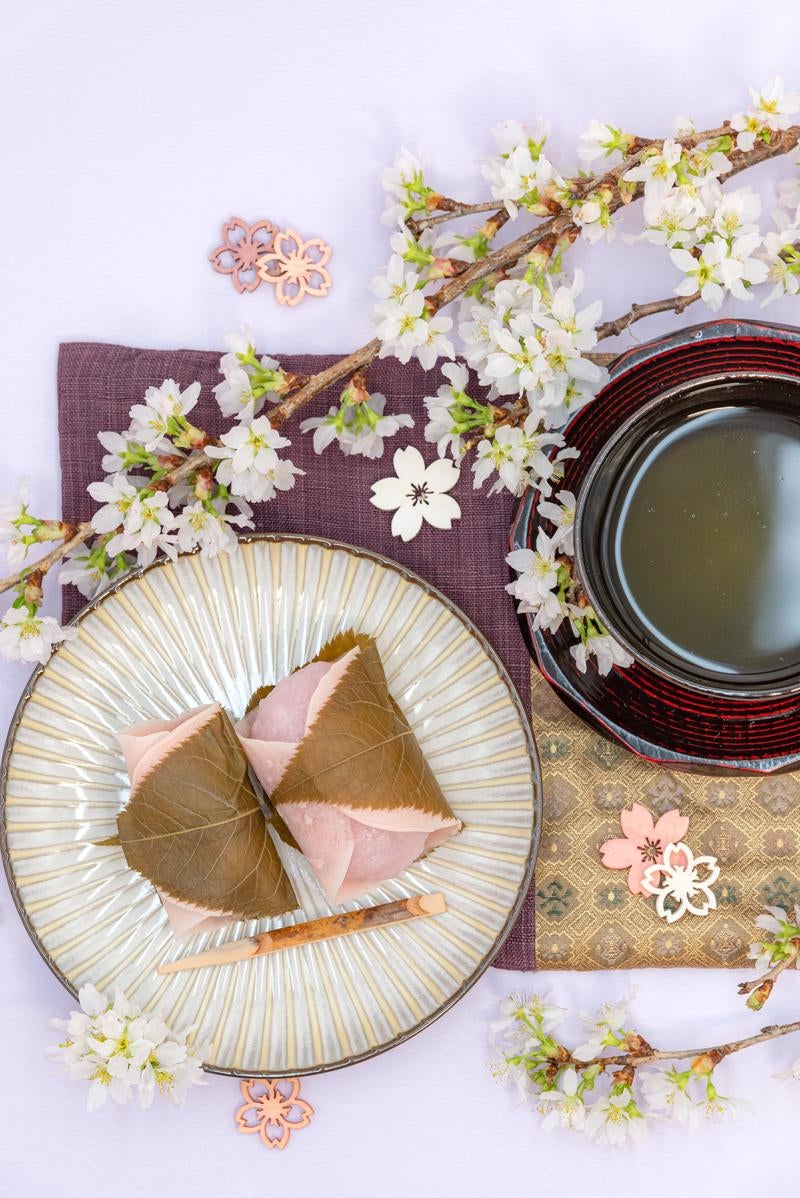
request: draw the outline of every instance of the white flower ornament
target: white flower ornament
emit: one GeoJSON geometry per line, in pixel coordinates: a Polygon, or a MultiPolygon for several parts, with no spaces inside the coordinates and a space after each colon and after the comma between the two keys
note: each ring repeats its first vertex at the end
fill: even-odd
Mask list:
{"type": "Polygon", "coordinates": [[[711,888],[718,878],[720,870],[715,857],[708,855],[695,856],[683,841],[676,844],[668,844],[664,850],[662,862],[645,868],[641,886],[646,893],[656,896],[656,912],[671,925],[687,913],[704,917],[717,907],[717,900],[711,888]]]}
{"type": "Polygon", "coordinates": [[[392,535],[406,542],[418,535],[424,521],[436,528],[450,530],[453,520],[461,518],[461,511],[457,501],[448,494],[459,478],[459,468],[449,459],[438,459],[427,466],[419,450],[412,446],[395,451],[393,461],[396,477],[383,478],[372,485],[371,503],[382,510],[395,510],[391,526],[392,535]]]}

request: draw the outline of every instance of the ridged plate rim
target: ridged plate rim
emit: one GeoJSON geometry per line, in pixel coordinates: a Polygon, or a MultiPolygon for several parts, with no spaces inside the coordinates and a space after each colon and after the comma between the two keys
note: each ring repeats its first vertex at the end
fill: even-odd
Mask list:
{"type": "MultiPolygon", "coordinates": [[[[328,550],[341,551],[392,571],[440,602],[476,640],[498,673],[520,722],[531,767],[533,796],[533,824],[527,858],[517,891],[505,921],[491,946],[473,971],[448,998],[414,1025],[381,1044],[335,1061],[306,1067],[281,1070],[246,1070],[210,1064],[203,1065],[205,1072],[238,1078],[304,1076],[330,1072],[376,1057],[405,1042],[432,1024],[456,1004],[472,987],[489,967],[508,936],[521,909],[531,883],[542,832],[542,783],[540,763],[529,718],[518,691],[503,662],[485,636],[461,609],[441,591],[415,572],[382,554],[330,538],[285,533],[254,533],[238,537],[240,544],[258,543],[312,545],[328,550]]],[[[0,854],[12,899],[23,925],[39,954],[53,974],[74,998],[78,992],[42,942],[27,912],[19,890],[11,861],[6,822],[6,794],[9,766],[21,720],[38,681],[60,650],[58,645],[48,662],[38,666],[26,683],[11,719],[0,764],[0,854]]],[[[137,568],[99,594],[76,613],[68,623],[76,627],[108,599],[153,570],[169,568],[170,562],[161,558],[148,565],[137,568]]]]}

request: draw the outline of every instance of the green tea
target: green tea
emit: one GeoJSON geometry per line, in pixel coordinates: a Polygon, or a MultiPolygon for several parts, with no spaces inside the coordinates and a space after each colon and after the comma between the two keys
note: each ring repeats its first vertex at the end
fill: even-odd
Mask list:
{"type": "Polygon", "coordinates": [[[785,670],[800,659],[800,423],[790,411],[744,404],[701,409],[642,445],[627,466],[608,515],[606,546],[623,600],[644,628],[647,641],[702,669],[736,676],[785,670]]]}

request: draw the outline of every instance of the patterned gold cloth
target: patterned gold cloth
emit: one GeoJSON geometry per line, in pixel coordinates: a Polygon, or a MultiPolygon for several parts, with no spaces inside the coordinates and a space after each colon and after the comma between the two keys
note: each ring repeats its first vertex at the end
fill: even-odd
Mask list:
{"type": "Polygon", "coordinates": [[[532,672],[532,723],[543,767],[543,830],[535,878],[536,965],[541,968],[588,969],[651,966],[741,966],[747,964],[747,949],[755,933],[754,920],[766,903],[790,908],[800,897],[800,783],[796,775],[719,777],[668,771],[639,759],[595,732],[570,712],[534,668],[532,672]],[[713,888],[719,905],[704,918],[687,914],[671,926],[656,915],[653,899],[629,893],[626,870],[605,868],[598,847],[607,839],[621,836],[619,812],[637,802],[646,806],[655,818],[675,807],[690,819],[685,841],[694,852],[715,855],[722,872],[713,888]]]}

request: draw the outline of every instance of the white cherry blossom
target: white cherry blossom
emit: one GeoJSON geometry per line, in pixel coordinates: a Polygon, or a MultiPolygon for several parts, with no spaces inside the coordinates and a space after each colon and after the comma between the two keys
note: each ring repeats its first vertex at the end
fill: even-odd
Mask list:
{"type": "Polygon", "coordinates": [[[609,197],[602,192],[597,192],[584,201],[575,208],[572,213],[575,224],[580,228],[582,237],[591,245],[604,239],[610,242],[614,237],[616,231],[609,205],[609,197]]]}
{"type": "Polygon", "coordinates": [[[760,90],[750,87],[749,91],[752,107],[746,111],[737,113],[731,119],[731,127],[738,132],[737,148],[747,151],[753,148],[756,138],[764,131],[778,131],[788,128],[791,122],[790,117],[800,111],[800,93],[785,93],[784,80],[778,75],[760,90]]]}
{"type": "Polygon", "coordinates": [[[628,1141],[641,1141],[647,1133],[647,1123],[633,1098],[631,1091],[628,1087],[615,1087],[607,1097],[600,1098],[593,1103],[585,1119],[584,1128],[588,1136],[598,1144],[622,1145],[628,1141]]]}
{"type": "Polygon", "coordinates": [[[445,315],[439,314],[431,317],[426,321],[426,335],[424,339],[415,351],[415,355],[424,369],[429,371],[440,357],[455,359],[455,348],[452,341],[447,336],[453,326],[453,320],[445,315]]]}
{"type": "Polygon", "coordinates": [[[537,1109],[543,1116],[541,1127],[545,1130],[556,1128],[567,1128],[580,1131],[584,1128],[587,1110],[583,1097],[579,1093],[579,1077],[577,1072],[572,1066],[559,1071],[556,1088],[542,1091],[538,1096],[536,1104],[537,1109]]]}
{"type": "Polygon", "coordinates": [[[747,234],[758,234],[758,224],[762,206],[760,196],[749,187],[744,187],[721,194],[711,216],[711,226],[714,232],[726,238],[737,238],[747,234]]]}
{"type": "Polygon", "coordinates": [[[425,438],[427,442],[436,444],[438,457],[445,457],[449,452],[455,460],[459,460],[462,452],[463,435],[473,429],[486,426],[492,419],[492,409],[466,394],[469,378],[468,370],[464,365],[455,362],[443,364],[442,373],[448,382],[440,386],[436,396],[428,396],[424,400],[428,415],[428,421],[425,428],[425,438]]]}
{"type": "Polygon", "coordinates": [[[91,497],[103,505],[92,516],[92,526],[96,533],[102,534],[113,531],[124,521],[137,501],[138,489],[130,483],[123,473],[117,473],[105,481],[90,483],[87,489],[91,497]]]}
{"type": "Polygon", "coordinates": [[[712,311],[719,309],[727,291],[738,299],[747,301],[753,298],[750,289],[753,285],[764,281],[768,274],[768,264],[753,256],[761,245],[761,236],[757,233],[747,233],[730,242],[724,237],[714,236],[702,246],[701,256],[697,258],[684,249],[675,249],[670,252],[673,263],[686,274],[686,279],[674,289],[676,295],[693,295],[699,290],[703,300],[712,311]]]}
{"type": "Polygon", "coordinates": [[[691,1092],[692,1075],[690,1070],[680,1071],[673,1068],[645,1069],[640,1074],[639,1079],[646,1104],[649,1109],[658,1113],[661,1118],[668,1118],[685,1125],[692,1126],[696,1125],[702,1115],[702,1104],[691,1092]]]}
{"type": "Polygon", "coordinates": [[[172,1030],[162,1020],[147,1016],[129,1003],[122,991],[117,990],[111,1001],[91,985],[84,985],[77,994],[81,1009],[65,1020],[52,1020],[50,1024],[61,1032],[61,1042],[47,1049],[48,1057],[65,1067],[70,1079],[88,1082],[87,1109],[91,1112],[104,1105],[107,1100],[123,1105],[136,1096],[142,1108],[149,1107],[157,1094],[176,1105],[183,1105],[190,1086],[206,1084],[202,1069],[203,1058],[210,1050],[208,1043],[188,1044],[188,1037],[194,1029],[172,1030]]]}
{"type": "Polygon", "coordinates": [[[690,195],[681,189],[668,188],[659,183],[648,188],[643,200],[644,231],[638,235],[627,237],[629,241],[645,240],[658,245],[689,248],[696,243],[698,222],[706,211],[696,195],[690,195]]]}
{"type": "Polygon", "coordinates": [[[264,406],[264,397],[257,401],[252,388],[251,375],[242,367],[237,365],[228,369],[222,381],[213,388],[220,410],[225,416],[248,421],[252,420],[264,406]]]}
{"type": "Polygon", "coordinates": [[[493,131],[499,153],[482,164],[480,173],[490,183],[492,198],[504,204],[510,216],[515,219],[520,203],[535,212],[540,203],[540,189],[545,188],[554,178],[553,166],[542,151],[549,132],[549,124],[540,117],[535,127],[529,131],[517,121],[509,121],[499,125],[493,131]]]}
{"type": "Polygon", "coordinates": [[[515,597],[531,605],[544,600],[549,596],[558,583],[557,543],[541,529],[538,530],[535,549],[525,548],[511,551],[506,557],[506,562],[520,576],[512,583],[507,585],[506,590],[515,597]]]}
{"type": "Polygon", "coordinates": [[[149,565],[160,550],[173,560],[177,553],[173,514],[170,510],[168,496],[163,492],[149,492],[143,489],[137,492],[136,498],[125,513],[122,528],[108,541],[107,554],[113,558],[120,554],[136,553],[139,565],[149,565]]]}
{"type": "Polygon", "coordinates": [[[120,560],[109,559],[103,537],[102,538],[93,544],[87,543],[76,548],[65,559],[59,572],[58,581],[61,586],[74,585],[85,598],[93,598],[107,586],[115,576],[128,568],[128,559],[120,560]]]}
{"type": "Polygon", "coordinates": [[[220,462],[214,472],[218,481],[229,488],[232,494],[251,502],[264,502],[272,499],[277,491],[290,490],[294,485],[296,476],[304,473],[289,460],[279,458],[277,450],[290,446],[290,440],[280,435],[266,416],[259,416],[248,425],[239,424],[220,437],[221,446],[208,446],[206,452],[209,457],[220,462]]]}
{"type": "Polygon", "coordinates": [[[594,1016],[582,1014],[581,1019],[589,1031],[588,1039],[573,1051],[574,1059],[582,1061],[589,1061],[601,1054],[605,1047],[617,1048],[622,1044],[626,1024],[630,1018],[630,1008],[633,997],[632,993],[612,1002],[604,1002],[594,1016]]]}
{"type": "Polygon", "coordinates": [[[391,194],[402,198],[406,193],[409,187],[417,187],[423,176],[423,168],[420,159],[404,146],[398,152],[391,166],[383,169],[381,173],[381,182],[384,189],[391,194]]]}
{"type": "Polygon", "coordinates": [[[662,148],[646,154],[637,165],[623,174],[625,181],[645,183],[645,193],[655,181],[667,188],[673,188],[677,177],[676,167],[680,161],[683,151],[680,142],[668,138],[664,140],[662,148]]]}
{"type": "Polygon", "coordinates": [[[574,526],[576,507],[576,497],[571,491],[562,490],[555,494],[555,503],[546,500],[539,503],[537,510],[540,516],[549,521],[557,527],[554,540],[567,555],[574,556],[574,526]]]}
{"type": "Polygon", "coordinates": [[[425,306],[425,299],[422,291],[416,291],[397,300],[388,300],[381,306],[376,334],[381,343],[380,357],[393,356],[405,365],[429,336],[428,323],[424,316],[425,306]]]}
{"type": "Polygon", "coordinates": [[[252,528],[251,509],[244,501],[238,499],[234,513],[227,513],[224,500],[204,501],[198,500],[191,504],[187,504],[175,518],[174,525],[177,536],[177,546],[180,552],[189,552],[198,546],[204,556],[213,557],[222,552],[234,552],[238,547],[238,540],[234,528],[252,528]]]}
{"type": "Polygon", "coordinates": [[[772,288],[762,300],[760,307],[764,307],[784,295],[796,296],[800,288],[800,251],[796,248],[800,240],[800,224],[790,224],[781,223],[776,231],[769,232],[764,236],[762,249],[759,256],[767,267],[767,280],[772,283],[772,288]]]}
{"type": "Polygon", "coordinates": [[[593,119],[585,131],[580,135],[577,152],[579,159],[585,163],[593,163],[602,158],[608,161],[603,164],[609,166],[620,159],[627,150],[631,138],[620,129],[593,119]]]}
{"type": "Polygon", "coordinates": [[[593,634],[579,644],[571,646],[570,652],[579,671],[585,673],[590,658],[595,658],[599,674],[603,676],[607,675],[613,667],[627,668],[634,664],[634,658],[608,634],[593,634]]]}
{"type": "Polygon", "coordinates": [[[776,185],[776,193],[779,204],[796,214],[800,205],[800,176],[794,176],[780,181],[776,185]]]}
{"type": "Polygon", "coordinates": [[[344,454],[375,459],[382,457],[384,450],[384,440],[395,435],[402,428],[414,428],[414,419],[407,413],[385,413],[386,396],[375,392],[360,404],[341,404],[330,407],[326,416],[308,418],[300,424],[301,432],[313,432],[313,446],[316,453],[320,454],[333,443],[337,443],[344,454]]]}
{"type": "Polygon", "coordinates": [[[278,402],[285,386],[283,373],[278,362],[265,354],[259,358],[256,351],[254,334],[246,325],[240,331],[226,334],[224,338],[229,351],[220,358],[219,370],[223,377],[222,381],[214,386],[213,391],[223,415],[248,422],[254,418],[263,408],[266,400],[272,403],[278,402]]]}
{"type": "Polygon", "coordinates": [[[420,196],[427,190],[425,186],[422,165],[419,159],[407,149],[403,148],[398,153],[392,166],[384,169],[381,174],[381,181],[384,188],[388,193],[386,206],[382,215],[382,222],[389,226],[404,225],[409,216],[424,206],[424,202],[418,202],[420,196]]]}
{"type": "Polygon", "coordinates": [[[196,406],[202,385],[197,381],[182,391],[174,380],[168,378],[158,387],[149,387],[145,393],[144,403],[135,405],[130,409],[131,435],[149,451],[154,452],[165,447],[165,439],[175,428],[175,422],[184,418],[196,406]]]}
{"type": "Polygon", "coordinates": [[[17,479],[13,493],[0,502],[0,545],[6,545],[6,559],[9,565],[17,565],[25,559],[29,547],[36,539],[35,532],[38,521],[28,513],[28,505],[30,494],[30,479],[26,476],[17,479]]]}
{"type": "Polygon", "coordinates": [[[408,268],[401,254],[393,253],[384,272],[373,277],[370,283],[370,289],[380,302],[376,307],[376,314],[383,316],[387,312],[391,313],[395,305],[409,295],[413,294],[420,288],[421,280],[419,273],[415,270],[408,268]]]}
{"type": "Polygon", "coordinates": [[[55,644],[77,637],[77,629],[71,626],[62,627],[55,619],[32,612],[26,604],[7,609],[0,622],[0,657],[7,661],[37,662],[42,663],[47,661],[55,644]]]}

